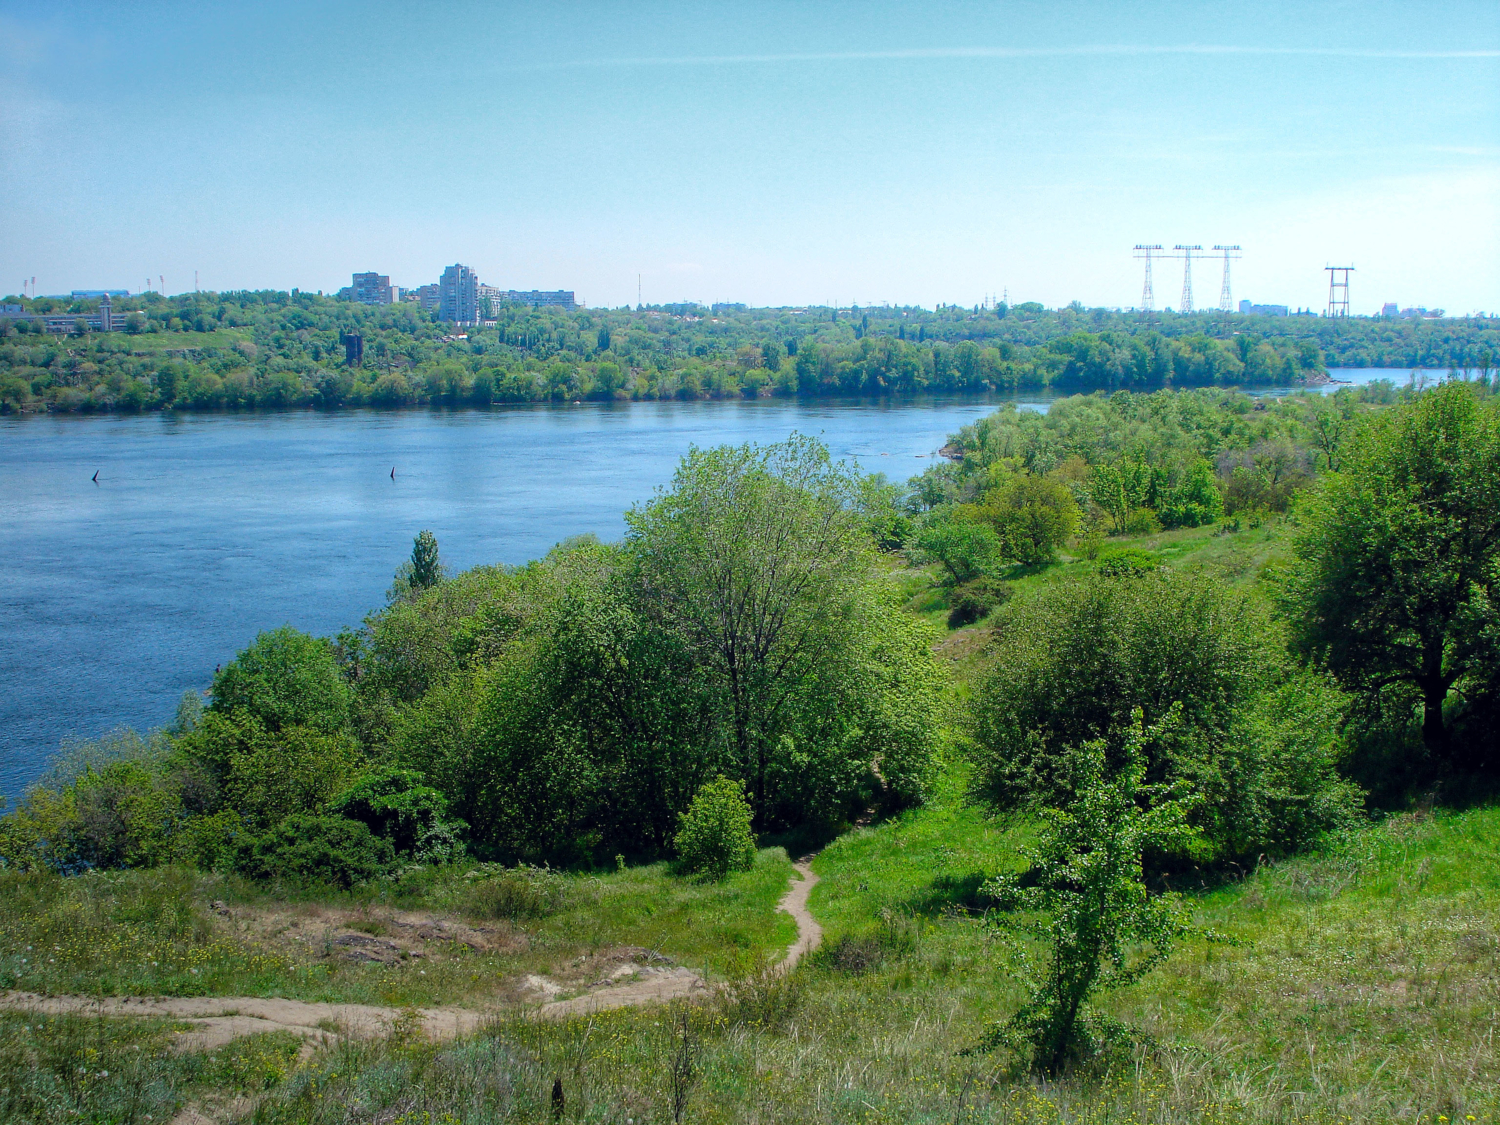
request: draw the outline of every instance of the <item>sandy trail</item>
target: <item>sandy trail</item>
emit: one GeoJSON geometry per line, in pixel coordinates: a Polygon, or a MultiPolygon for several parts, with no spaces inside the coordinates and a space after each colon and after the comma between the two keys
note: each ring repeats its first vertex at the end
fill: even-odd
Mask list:
{"type": "MultiPolygon", "coordinates": [[[[190,1023],[192,1028],[177,1033],[174,1048],[186,1051],[214,1049],[242,1035],[286,1030],[305,1038],[309,1049],[336,1042],[342,1035],[365,1037],[389,1034],[399,1019],[415,1016],[428,1039],[444,1040],[476,1031],[493,1012],[453,1007],[415,1009],[257,997],[204,997],[200,998],[47,996],[17,991],[0,993],[0,1009],[32,1011],[50,1015],[66,1014],[153,1017],[190,1023]]],[[[686,967],[625,966],[583,994],[569,999],[546,999],[523,1010],[539,1019],[560,1019],[602,1011],[664,1002],[707,993],[708,986],[701,975],[686,967]]],[[[811,855],[793,864],[799,879],[788,888],[777,907],[794,918],[799,936],[772,971],[783,975],[822,943],[822,929],[807,909],[808,896],[820,879],[811,869],[811,855]]],[[[542,978],[533,978],[539,998],[558,989],[542,978]]]]}
{"type": "Polygon", "coordinates": [[[823,936],[822,928],[811,915],[807,904],[812,889],[820,880],[811,867],[812,855],[807,855],[794,864],[794,869],[800,876],[800,880],[790,887],[778,904],[778,909],[791,915],[796,922],[798,934],[797,938],[781,962],[774,967],[778,974],[786,974],[807,954],[817,949],[821,944],[823,936]]]}

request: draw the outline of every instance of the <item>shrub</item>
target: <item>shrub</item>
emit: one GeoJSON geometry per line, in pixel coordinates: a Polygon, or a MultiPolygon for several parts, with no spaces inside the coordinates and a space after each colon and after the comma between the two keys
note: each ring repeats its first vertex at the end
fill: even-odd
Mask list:
{"type": "Polygon", "coordinates": [[[936,562],[942,566],[946,585],[959,585],[974,580],[999,565],[1002,544],[990,524],[941,515],[927,523],[916,537],[918,560],[922,562],[936,562]]]}
{"type": "Polygon", "coordinates": [[[363,824],[345,817],[298,814],[289,817],[260,837],[247,840],[242,844],[237,865],[243,874],[260,880],[282,879],[299,883],[323,883],[345,888],[381,876],[394,862],[394,851],[389,842],[376,836],[363,824]]]}
{"type": "Polygon", "coordinates": [[[1151,724],[1180,707],[1181,722],[1142,748],[1152,784],[1182,784],[1199,799],[1194,816],[1220,860],[1284,853],[1348,819],[1352,797],[1335,773],[1342,705],[1307,682],[1278,695],[1290,680],[1273,625],[1258,605],[1226,585],[1201,576],[1159,569],[1056,585],[1007,609],[996,659],[979,690],[976,730],[976,791],[997,807],[1066,805],[1075,792],[1078,747],[1102,738],[1111,746],[1121,745],[1137,707],[1151,724]]]}
{"type": "Polygon", "coordinates": [[[1032,864],[1027,872],[995,878],[986,888],[1003,908],[1018,912],[1002,922],[1051,943],[1046,965],[1033,984],[1030,997],[1008,1022],[991,1028],[985,1046],[1006,1045],[1024,1055],[1033,1070],[1053,1075],[1068,1064],[1096,1053],[1119,1033],[1117,1025],[1086,1007],[1097,991],[1134,984],[1166,957],[1175,941],[1190,932],[1175,895],[1150,895],[1143,879],[1143,855],[1148,851],[1190,850],[1198,835],[1188,824],[1187,807],[1174,797],[1143,802],[1146,768],[1144,747],[1178,719],[1175,709],[1156,729],[1144,730],[1138,709],[1123,746],[1115,752],[1124,761],[1114,777],[1108,775],[1104,740],[1091,741],[1076,754],[1079,774],[1077,792],[1065,810],[1049,810],[1042,816],[1038,844],[1023,851],[1032,864]]]}
{"type": "Polygon", "coordinates": [[[1145,507],[1134,509],[1126,518],[1123,525],[1123,533],[1130,535],[1149,535],[1159,533],[1162,529],[1162,525],[1157,515],[1152,509],[1145,507]]]}
{"type": "Polygon", "coordinates": [[[948,621],[949,628],[958,628],[975,622],[1009,599],[1011,592],[1010,584],[981,577],[954,587],[949,597],[950,610],[948,621]]]}
{"type": "Polygon", "coordinates": [[[1004,479],[986,494],[984,501],[974,512],[976,517],[988,523],[995,530],[1005,556],[1027,566],[1050,562],[1058,548],[1071,536],[1079,521],[1079,511],[1071,491],[1063,482],[1023,472],[1005,474],[1004,479]]]}
{"type": "Polygon", "coordinates": [[[328,804],[326,811],[329,815],[344,816],[364,824],[377,836],[389,841],[397,853],[424,862],[448,862],[462,854],[463,848],[459,835],[465,827],[464,822],[448,818],[448,800],[437,790],[424,784],[424,775],[414,770],[383,768],[361,778],[328,804]]]}
{"type": "Polygon", "coordinates": [[[492,874],[482,874],[476,879],[465,909],[472,916],[485,919],[502,919],[510,921],[548,916],[560,909],[565,895],[564,879],[545,868],[519,865],[513,868],[502,869],[492,874]]]}
{"type": "Polygon", "coordinates": [[[257,832],[293,814],[316,812],[357,775],[360,753],[351,736],[344,733],[326,733],[310,727],[294,725],[271,731],[253,714],[243,709],[227,715],[209,711],[199,726],[181,737],[177,744],[181,758],[209,775],[217,785],[224,803],[242,814],[257,832]]]}
{"type": "Polygon", "coordinates": [[[1146,573],[1160,568],[1162,564],[1158,556],[1148,551],[1138,548],[1109,548],[1100,552],[1099,557],[1098,572],[1101,576],[1117,578],[1146,573]]]}
{"type": "Polygon", "coordinates": [[[751,810],[745,799],[743,782],[721,776],[702,786],[680,818],[680,829],[674,841],[684,868],[722,881],[731,871],[747,870],[754,865],[755,843],[751,828],[751,810]]]}

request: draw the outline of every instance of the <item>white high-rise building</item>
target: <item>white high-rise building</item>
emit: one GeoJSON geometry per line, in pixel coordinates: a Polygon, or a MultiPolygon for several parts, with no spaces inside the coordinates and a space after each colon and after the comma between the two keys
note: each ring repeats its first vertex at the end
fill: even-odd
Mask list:
{"type": "Polygon", "coordinates": [[[467,266],[456,264],[445,269],[439,282],[440,294],[438,317],[442,321],[458,324],[474,324],[478,318],[478,279],[476,273],[467,266]]]}

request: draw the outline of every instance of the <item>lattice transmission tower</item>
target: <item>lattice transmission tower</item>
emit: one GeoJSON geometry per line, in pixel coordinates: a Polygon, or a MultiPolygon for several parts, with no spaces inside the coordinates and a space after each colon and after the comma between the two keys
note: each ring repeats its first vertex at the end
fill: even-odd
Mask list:
{"type": "Polygon", "coordinates": [[[1356,270],[1352,265],[1348,267],[1324,267],[1330,274],[1330,284],[1327,316],[1332,317],[1338,316],[1347,317],[1349,313],[1349,274],[1356,270]]]}
{"type": "Polygon", "coordinates": [[[1141,307],[1143,311],[1149,312],[1154,310],[1154,300],[1152,266],[1152,256],[1154,252],[1162,251],[1163,247],[1159,244],[1150,245],[1138,244],[1134,248],[1134,255],[1137,260],[1144,259],[1144,280],[1141,307]]]}
{"type": "Polygon", "coordinates": [[[1191,265],[1193,252],[1203,250],[1202,245],[1192,245],[1178,244],[1173,249],[1177,251],[1181,251],[1184,263],[1183,285],[1180,312],[1190,314],[1193,310],[1193,302],[1191,265]]]}
{"type": "Polygon", "coordinates": [[[1226,313],[1232,311],[1231,272],[1231,259],[1241,257],[1241,247],[1237,245],[1230,246],[1224,245],[1214,245],[1213,250],[1223,252],[1223,273],[1219,306],[1220,310],[1226,313]]]}

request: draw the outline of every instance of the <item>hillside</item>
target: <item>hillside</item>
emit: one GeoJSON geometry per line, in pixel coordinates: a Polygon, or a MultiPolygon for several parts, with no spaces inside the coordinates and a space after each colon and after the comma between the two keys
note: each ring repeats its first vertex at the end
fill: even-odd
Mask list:
{"type": "MultiPolygon", "coordinates": [[[[1110,1007],[1151,1035],[1129,1064],[1108,1078],[1039,1084],[1005,1076],[996,1059],[962,1054],[1015,999],[1027,954],[984,923],[978,882],[1015,861],[1013,845],[1025,824],[997,825],[961,803],[955,774],[930,806],[839,838],[819,855],[812,910],[828,931],[824,947],[793,980],[740,987],[690,1012],[694,1067],[690,1121],[1356,1121],[1497,1119],[1500,1061],[1493,1048],[1500,824],[1493,809],[1395,817],[1350,834],[1314,855],[1261,868],[1239,883],[1191,895],[1196,914],[1237,943],[1189,946],[1110,1007]]],[[[580,1120],[659,1119],[669,1111],[675,1016],[648,1007],[538,1024],[494,1006],[495,989],[530,969],[563,973],[576,956],[635,944],[708,968],[711,980],[736,980],[789,939],[787,920],[770,909],[788,868],[768,851],[753,872],[705,895],[679,886],[665,902],[659,869],[568,878],[555,914],[501,928],[530,940],[525,952],[459,952],[391,967],[330,957],[272,955],[224,921],[266,909],[265,899],[217,884],[135,873],[46,895],[34,880],[6,876],[0,886],[6,986],[36,991],[290,996],[490,1009],[481,1031],[448,1044],[405,1038],[348,1041],[315,1066],[295,1067],[295,1039],[250,1039],[208,1052],[171,1053],[168,1023],[111,1019],[0,1014],[0,1049],[11,1120],[51,1098],[57,1112],[110,1121],[134,1097],[137,1121],[185,1100],[223,1106],[234,1092],[264,1095],[256,1120],[278,1121],[543,1119],[555,1074],[580,1120]],[[74,1084],[65,1076],[78,1052],[89,1052],[94,1079],[74,1084]],[[43,951],[57,945],[44,969],[21,966],[28,945],[43,951]],[[121,965],[125,953],[162,962],[149,972],[121,965]],[[132,1090],[142,1054],[151,1059],[152,1080],[132,1090]]],[[[362,913],[372,931],[389,910],[433,899],[394,893],[296,902],[277,909],[305,916],[362,913]]]]}

